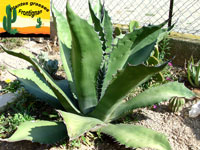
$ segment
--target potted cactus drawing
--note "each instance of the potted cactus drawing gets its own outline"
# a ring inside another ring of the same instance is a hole
[[[8,5],[6,7],[6,12],[7,16],[4,16],[3,19],[3,26],[4,30],[5,30],[9,33],[14,35],[19,32],[16,30],[18,29],[13,29],[11,28],[11,24],[15,22],[17,18],[17,12],[15,7],[12,12],[11,7],[12,6]]]
[[[36,28],[41,28],[42,22],[40,16],[38,19],[37,17],[37,21],[38,25],[37,23]]]

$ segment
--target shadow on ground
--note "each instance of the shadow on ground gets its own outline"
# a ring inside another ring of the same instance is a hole
[[[194,118],[190,118],[187,114],[185,118],[184,116],[183,122],[186,126],[190,127],[197,140],[200,140],[200,116]],[[187,107],[183,109],[183,112],[189,112],[191,110],[191,106],[189,107]]]
[[[0,150],[47,150],[49,147],[46,145],[42,145],[37,143],[33,143],[28,141],[21,141],[19,142],[14,142],[10,143],[6,142],[0,142]]]

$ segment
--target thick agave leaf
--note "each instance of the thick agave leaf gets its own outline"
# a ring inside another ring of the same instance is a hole
[[[97,0],[94,6],[95,7],[90,7],[93,5],[91,5],[94,1],[93,0],[90,0],[88,1],[89,5],[90,8],[89,9],[90,12],[91,13],[91,11],[92,11],[93,14],[91,14],[90,14],[89,19],[88,22],[91,24],[93,24],[93,17],[92,19],[94,13],[95,16],[96,18],[101,21],[103,17],[101,16],[103,15],[102,12],[103,12],[102,7],[101,0]],[[93,9],[91,10],[90,9]]]
[[[138,65],[146,61],[146,59],[147,61],[152,51],[154,50],[156,42],[152,42],[151,44],[147,45],[137,52],[135,53],[133,58],[131,59],[135,61],[131,64]]]
[[[111,50],[111,49],[113,38],[112,39],[113,33],[113,29],[111,19],[109,15],[108,16],[108,11],[104,10],[103,26],[105,28],[103,28],[104,30],[106,42],[105,42],[107,50],[106,51],[106,52],[110,52]]]
[[[103,16],[102,12],[103,13],[102,7],[103,8],[101,1],[102,0],[97,0],[97,2],[93,10],[94,10],[95,15],[96,15],[99,20],[102,20]]]
[[[126,68],[118,72],[114,78],[111,82],[106,91],[104,95],[95,109],[90,115],[94,117],[104,121],[105,122],[110,122],[110,116],[112,113],[119,105],[122,101],[123,98],[134,88],[143,83],[148,79],[154,74],[161,71],[166,65],[167,63],[160,66],[154,67],[150,67],[143,65],[133,66],[129,65],[128,64]]]
[[[167,29],[169,30],[167,31],[163,29],[163,33],[160,34],[157,39],[156,45],[158,45],[163,39],[167,38],[170,32],[170,30],[175,26],[173,25],[171,29],[171,27]]]
[[[105,52],[106,50],[106,48],[111,48],[112,40],[112,25],[110,17],[108,15],[107,11],[105,11],[105,10],[101,4],[100,0],[99,0],[98,5],[101,10],[105,12],[101,15],[103,15],[103,19],[101,22],[101,17],[99,18],[98,14],[95,14],[95,12],[92,7],[90,1],[89,2],[89,8],[92,21],[93,22],[95,31],[98,32],[98,33],[103,44],[102,43],[102,48]]]
[[[70,55],[71,57],[71,45],[72,39],[70,30],[69,25],[66,18],[61,13],[56,10],[54,6],[52,6],[53,16],[54,16],[54,20],[56,23],[57,34],[59,38],[60,54],[62,61],[63,66],[68,80],[70,84],[71,91],[76,95],[75,84],[74,86],[72,75],[71,60]]]
[[[167,139],[163,134],[159,133],[156,132],[152,130],[141,126],[137,126],[125,124],[121,124],[115,125],[110,124],[110,125],[100,128],[100,131],[113,137],[121,144],[125,145],[126,147],[139,148],[143,148],[147,147],[159,150],[171,150],[170,144],[169,144]]]
[[[131,55],[129,57],[127,62],[125,63],[129,63],[135,65],[140,64],[147,60],[148,57],[146,56],[150,56],[151,52],[155,49],[153,48],[150,52],[150,50],[143,49],[148,45],[151,45],[152,43],[156,43],[157,40],[160,34],[164,32],[163,28],[162,30],[161,28],[167,23],[165,20],[165,22],[161,24],[156,26],[152,26],[144,27],[133,32],[131,33],[134,34],[134,32],[137,32],[137,37],[136,39],[132,38],[134,39],[133,44],[131,48]],[[137,54],[137,53],[140,51],[141,56],[139,58]],[[136,59],[140,59],[140,63],[138,60]]]
[[[32,70],[27,70],[27,69],[25,70],[18,70],[10,71],[13,75],[17,76],[20,82],[25,88],[29,93],[40,99],[40,101],[43,101],[47,103],[53,107],[59,109],[63,109],[63,106],[62,106],[52,90],[50,89],[48,84],[41,75],[37,72],[33,72]],[[59,80],[54,82],[61,88],[74,104],[75,105],[78,107],[78,105],[77,100],[75,100],[69,88],[69,85],[67,80]]]
[[[194,85],[192,78],[193,80],[192,76],[193,78],[192,68],[192,64],[190,63],[188,63],[187,68],[187,74],[188,80],[193,87],[195,87],[195,83]]]
[[[69,113],[62,111],[58,110],[58,111],[62,117],[67,128],[69,138],[72,140],[78,137],[88,131],[93,130],[93,131],[101,126],[105,125],[104,124],[103,122],[95,118],[81,116],[70,113]]]
[[[199,87],[200,83],[199,79],[200,81],[200,63],[199,65],[200,62],[198,62],[196,68],[196,72],[195,81],[194,81],[196,86]]]
[[[68,19],[64,17],[63,14],[56,10],[56,9],[53,5],[52,8],[53,14],[55,18],[53,19],[55,19],[57,32],[59,39],[62,43],[67,44],[65,45],[69,48],[69,52],[71,48],[71,43],[72,39],[70,30],[69,25],[67,20]]]
[[[85,113],[89,112],[94,107],[97,105],[97,100],[96,83],[98,72],[99,71],[102,60],[102,52],[101,43],[97,34],[91,25],[88,24],[87,21],[82,19],[73,12],[69,5],[69,3],[67,3],[67,14],[68,22],[70,27],[72,38],[72,53],[71,51],[73,74],[76,87],[77,96],[79,101],[79,106],[82,112]]]
[[[116,47],[115,46],[110,56],[108,67],[107,73],[106,73],[104,81],[102,90],[102,94],[100,95],[104,95],[104,93],[107,87],[112,79],[114,74],[116,74],[118,69],[122,69],[124,65],[130,54],[131,46],[132,46],[132,42],[129,40],[127,35],[123,38],[118,40],[118,43]]]
[[[44,121],[28,121],[21,124],[20,125],[17,130],[10,138],[6,139],[0,139],[0,141],[17,142],[17,141],[28,140],[34,142],[38,142],[42,144],[53,144],[62,140],[67,137],[67,131],[64,123],[62,122]]]
[[[18,57],[27,61],[33,65],[38,71],[39,72],[40,72],[44,79],[49,83],[50,87],[56,96],[57,98],[65,109],[70,112],[79,113],[81,112],[74,106],[74,105],[68,97],[62,90],[55,82],[49,74],[40,66],[36,60],[36,59],[30,57],[19,51],[19,52],[10,51],[6,49],[2,46],[0,45],[4,51],[11,55]]]
[[[70,89],[69,85],[69,81],[67,80],[55,80],[55,82],[63,91],[75,105],[78,107],[77,99],[75,99]]]
[[[105,35],[103,31],[103,27],[101,23],[101,21],[95,14],[94,10],[92,8],[90,1],[89,2],[89,8],[92,21],[93,22],[95,31],[98,32],[99,36],[100,36],[100,40],[101,40],[103,44],[102,43],[102,48],[105,52],[106,47],[105,44],[106,39],[105,41]]]
[[[113,120],[117,119],[123,115],[133,110],[134,109],[144,107],[151,106],[154,104],[160,103],[160,102],[168,100],[173,97],[180,97],[191,98],[195,96],[195,94],[184,86],[184,84],[176,82],[169,82],[169,83],[151,88],[138,95],[125,103],[122,102],[119,106],[112,114],[110,119]]]
[[[161,32],[163,32],[161,28],[163,27],[165,23],[164,23],[157,26],[150,26],[141,28],[134,31],[126,35],[121,39],[119,39],[117,44],[114,48],[110,56],[108,67],[108,69],[104,82],[103,86],[102,95],[104,94],[105,90],[109,84],[109,83],[112,79],[112,76],[117,73],[117,70],[119,70],[125,67],[127,63],[132,63],[130,64],[136,65],[140,64],[147,60],[154,48],[155,43],[157,38]]]
[[[33,70],[24,69],[22,70],[16,70],[10,71],[11,73],[19,78],[19,80],[21,83],[29,93],[30,93],[41,100],[46,102],[50,105],[56,108],[62,108],[62,106],[55,95],[51,89],[52,88],[49,88],[48,84],[41,75],[37,72],[31,71]]]

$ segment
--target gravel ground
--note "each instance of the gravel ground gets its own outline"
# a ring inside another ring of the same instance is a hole
[[[181,112],[177,114],[172,113],[168,111],[167,104],[160,105],[156,110],[150,110],[145,108],[140,110],[139,114],[142,116],[145,116],[146,119],[140,121],[135,124],[140,125],[141,125],[152,129],[165,134],[168,137],[172,150],[200,150],[200,116],[195,118],[189,118],[188,113],[193,103],[197,102],[195,101],[188,101]],[[132,114],[135,115],[135,113]]]
[[[139,120],[138,122],[134,122],[135,125],[141,125],[152,129],[165,134],[168,138],[169,141],[172,148],[172,150],[200,150],[200,116],[195,118],[189,118],[188,115],[188,110],[189,112],[191,106],[194,102],[188,101],[185,106],[183,110],[178,114],[170,113],[167,108],[165,104],[160,106],[155,110],[150,110],[145,108],[143,109],[138,109],[136,113],[135,111],[132,115],[133,118],[138,118]],[[41,145],[37,143],[33,143],[25,141],[21,142],[10,143],[4,142],[0,142],[0,150],[64,150],[68,148],[60,146],[56,147],[52,147],[48,145]],[[80,148],[73,148],[73,150],[128,150],[131,148],[126,148],[123,146],[118,145],[118,143],[114,142],[114,140],[106,136],[103,137],[105,137],[103,142],[99,141],[98,144],[91,146],[87,146],[83,145],[82,144]],[[153,150],[149,148],[144,148],[146,149],[136,149],[139,150]]]

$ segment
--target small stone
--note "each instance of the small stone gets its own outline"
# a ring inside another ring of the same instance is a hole
[[[12,103],[13,102],[17,99],[17,95],[13,93],[6,93],[8,94],[1,95],[0,98],[0,112],[5,110],[6,107],[8,103]]]
[[[35,54],[39,54],[44,48],[45,47],[40,44],[38,44],[34,41],[30,41],[30,42],[24,44],[25,49],[26,49]]]
[[[193,88],[193,92],[198,96],[200,96],[200,89],[195,88],[194,90]]]

